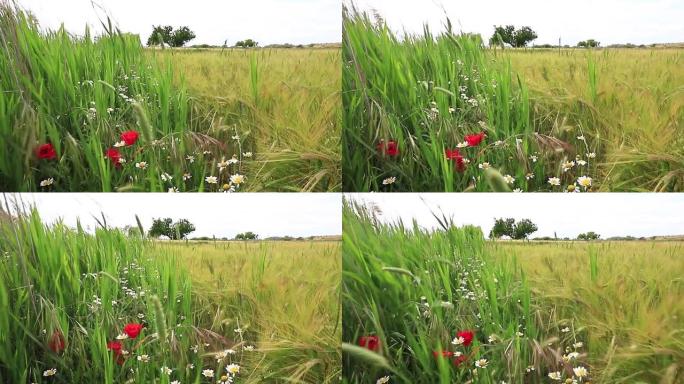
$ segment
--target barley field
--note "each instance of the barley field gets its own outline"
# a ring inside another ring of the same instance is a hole
[[[341,189],[339,93],[340,89],[339,52],[335,49],[258,49],[238,50],[144,49],[138,36],[117,30],[110,20],[102,21],[107,33],[94,37],[86,27],[81,37],[62,31],[45,30],[12,2],[4,2],[0,7],[0,89],[0,138],[6,147],[0,160],[0,191],[189,191],[333,191]]]
[[[0,227],[0,305],[0,381],[16,383],[63,383],[86,382],[111,383],[264,383],[330,383],[338,381],[340,373],[339,242],[269,242],[235,243],[159,242],[125,235],[121,230],[100,228],[93,234],[61,224],[44,225],[35,209],[17,218],[3,217]],[[300,268],[303,263],[311,269]]]
[[[680,258],[683,244],[666,242],[520,243],[486,241],[479,227],[455,227],[447,218],[438,218],[443,229],[427,231],[409,223],[385,224],[366,208],[353,202],[345,202],[343,229],[343,370],[345,383],[548,383],[552,382],[631,383],[679,383],[682,379],[683,330],[681,325],[683,288],[681,278],[684,266]]]
[[[399,37],[386,26],[379,15],[370,16],[353,8],[345,8],[343,39],[343,166],[345,191],[574,191],[682,191],[684,184],[681,125],[684,121],[683,69],[684,51],[675,49],[615,49],[587,50],[487,49],[478,36],[453,32],[450,20],[445,20],[446,32],[434,35],[426,28],[423,34]]]

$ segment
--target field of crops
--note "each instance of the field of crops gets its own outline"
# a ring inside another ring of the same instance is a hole
[[[42,382],[57,383],[93,382],[104,383],[219,383],[306,382],[331,383],[340,379],[339,242],[249,243],[160,243],[128,236],[115,229],[98,229],[95,235],[61,225],[45,226],[35,211],[23,219],[3,219],[0,228],[0,340],[0,381],[16,383]]]
[[[343,236],[343,370],[346,383],[525,383],[570,382],[615,383],[681,383],[684,341],[681,323],[683,297],[681,243],[640,242],[636,243],[496,243],[486,241],[478,227],[455,228],[444,218],[442,230],[431,232],[401,224],[383,224],[364,207],[347,203],[344,209]]]
[[[341,184],[339,138],[339,93],[340,87],[339,52],[333,49],[204,51],[144,50],[137,36],[120,32],[105,22],[106,35],[94,37],[87,29],[81,38],[63,31],[44,31],[11,4],[0,5],[0,90],[0,139],[6,147],[0,160],[0,190],[9,191],[303,191],[339,191]]]
[[[541,191],[684,191],[684,156],[681,129],[684,119],[684,94],[680,85],[684,83],[684,51],[675,49],[631,50],[496,50],[483,48],[480,40],[474,36],[447,32],[435,36],[426,30],[423,35],[399,38],[377,19],[351,9],[345,11],[343,45],[343,166],[345,191],[481,191],[502,190]]]

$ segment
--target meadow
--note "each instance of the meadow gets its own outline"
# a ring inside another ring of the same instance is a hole
[[[93,235],[61,224],[45,225],[35,210],[19,218],[4,217],[0,226],[0,303],[3,309],[0,313],[0,382],[70,383],[79,382],[126,383],[331,383],[340,379],[339,242],[278,242],[226,243],[160,242],[125,235],[118,229],[99,228]],[[311,269],[300,268],[305,262]]]
[[[682,381],[682,353],[684,349],[684,333],[681,325],[684,263],[681,259],[682,243],[651,242],[585,243],[520,243],[487,241],[478,227],[455,227],[448,218],[438,217],[443,228],[429,232],[415,225],[401,223],[385,224],[365,207],[349,201],[345,206],[343,229],[343,373],[345,383],[554,383],[677,383]]]
[[[683,69],[684,51],[675,49],[604,49],[600,50],[488,49],[477,36],[455,32],[446,19],[447,32],[435,35],[425,28],[424,34],[398,37],[381,20],[351,8],[345,10],[343,40],[343,166],[345,191],[586,191],[682,191],[684,184],[681,125],[684,121]]]
[[[339,190],[341,185],[339,158],[339,53],[334,50],[316,49],[279,50],[261,49],[239,50],[143,49],[138,36],[118,31],[109,20],[103,22],[106,33],[94,37],[86,27],[82,36],[75,36],[63,30],[43,30],[21,10],[5,2],[0,8],[0,33],[2,48],[0,60],[0,138],[6,147],[0,162],[0,190],[11,191],[255,191],[322,191]]]

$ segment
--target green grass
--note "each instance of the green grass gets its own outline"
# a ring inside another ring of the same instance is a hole
[[[582,382],[603,383],[676,383],[681,381],[683,344],[681,323],[683,295],[681,277],[684,267],[679,257],[681,244],[653,243],[604,243],[592,244],[563,242],[554,244],[491,242],[485,240],[479,228],[467,226],[458,229],[447,219],[439,217],[443,229],[430,231],[402,223],[384,224],[364,207],[346,201],[343,218],[343,372],[346,383],[374,383],[381,377],[390,376],[390,383],[443,383],[464,382],[483,383],[551,383],[548,373],[559,372],[564,380],[573,377],[573,369],[583,365],[590,373]],[[470,347],[451,345],[456,331],[474,329],[475,337]],[[376,353],[358,347],[359,337],[377,334],[381,347]],[[468,360],[456,366],[451,359],[434,358],[433,351],[462,352]],[[475,361],[484,358],[489,362],[486,368],[476,368]],[[563,361],[572,352],[578,352],[577,358]]]
[[[0,139],[6,146],[0,161],[0,191],[224,191],[228,190],[309,191],[339,190],[341,183],[339,164],[339,59],[334,51],[307,50],[303,56],[277,50],[229,52],[217,51],[184,53],[142,49],[138,36],[119,32],[109,23],[103,36],[93,37],[87,29],[81,38],[62,31],[43,31],[22,11],[10,3],[0,6],[0,35],[2,43],[0,64]],[[106,151],[121,141],[120,134],[133,130],[141,136],[135,144],[118,148],[125,162],[115,162],[105,157]],[[51,143],[57,153],[54,159],[40,159],[35,152],[45,143]],[[244,183],[230,178],[236,175],[247,175]]]
[[[183,383],[215,383],[231,362],[242,366],[235,383],[302,383],[306,382],[329,383],[338,380],[340,374],[339,327],[339,243],[300,242],[295,244],[273,243],[242,244],[238,243],[160,243],[125,235],[117,229],[98,229],[94,235],[61,224],[45,225],[35,210],[13,220],[4,215],[0,224],[0,333],[0,382],[70,383],[81,382],[116,383],[169,383],[175,379]],[[139,337],[122,341],[128,354],[118,363],[106,344],[121,333],[124,325],[133,322],[146,325]],[[60,336],[64,343],[63,351],[51,349],[51,341]],[[212,379],[201,375],[204,369],[214,369]],[[223,357],[217,355],[228,348],[236,352]],[[44,371],[57,369],[55,376],[44,377]],[[161,373],[162,366],[172,369],[170,374]],[[148,355],[149,362],[137,360],[141,355]],[[312,269],[302,269],[300,263],[306,263]]]
[[[475,36],[452,33],[448,19],[446,32],[435,36],[426,28],[423,34],[399,38],[382,22],[352,8],[344,11],[343,52],[343,166],[345,191],[486,191],[502,189],[486,180],[484,168],[490,167],[508,176],[508,188],[529,191],[595,190],[604,191],[683,190],[681,136],[677,131],[683,120],[681,78],[682,53],[655,50],[641,55],[636,62],[622,51],[595,52],[587,50],[559,53],[550,51],[534,53],[485,49]],[[480,145],[459,147],[465,136],[484,132],[487,136]],[[377,146],[390,141],[397,142],[399,155],[386,155]],[[464,163],[460,170],[456,160],[445,158],[445,151],[459,149]],[[591,188],[578,187],[578,177],[592,177]],[[540,86],[529,73],[549,80]],[[660,68],[644,79],[645,68]],[[559,185],[550,185],[549,178],[559,178]],[[382,182],[392,177],[397,179],[392,183]]]

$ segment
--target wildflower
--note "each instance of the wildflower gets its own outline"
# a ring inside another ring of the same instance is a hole
[[[582,176],[578,178],[577,181],[578,184],[586,189],[592,186],[592,177]]]
[[[560,184],[560,179],[556,177],[552,177],[548,179],[548,183],[553,186],[559,186]]]
[[[121,140],[124,141],[127,146],[131,146],[135,144],[139,137],[139,135],[137,131],[131,130],[130,131],[126,131],[121,134]]]
[[[389,376],[385,376],[380,378],[376,381],[376,384],[384,384],[389,383],[390,379],[390,377]]]
[[[49,178],[44,180],[43,179],[40,183],[41,188],[42,187],[46,187],[54,184],[54,180],[53,178]]]
[[[532,155],[531,154],[530,159],[533,163],[536,163],[538,159],[538,156],[534,155]]]
[[[518,331],[517,333],[516,331],[516,336],[521,337],[525,336],[524,335],[523,333]]]
[[[170,384],[180,384],[182,383],[178,380],[174,380],[173,382],[172,380]]]
[[[149,355],[145,354],[137,356],[137,360],[142,362],[145,363],[149,362],[150,360]]]
[[[255,349],[255,347],[251,345],[247,345],[243,347],[243,350],[248,351],[254,351]]]
[[[522,143],[523,141],[522,139],[518,138],[516,138],[516,145],[518,145]]]
[[[468,330],[463,330],[465,331],[461,331],[457,332],[456,336],[452,342],[452,344],[457,345],[463,345],[467,347],[468,346],[472,343],[474,337],[474,333],[472,331]]]
[[[577,342],[573,344],[573,348],[578,349],[578,348],[582,348],[583,346],[583,342]]]
[[[234,375],[239,374],[240,368],[240,366],[236,364],[232,363],[234,364],[228,364],[230,365],[226,366],[226,371],[231,374]]]
[[[396,181],[396,177],[391,177],[384,179],[382,182],[383,185],[387,185],[394,184]]]
[[[116,166],[114,167],[119,167],[121,166],[120,159],[121,161],[121,156],[120,152],[116,149],[114,148],[110,148],[105,152],[105,156],[111,160],[111,162]]]
[[[565,172],[573,168],[575,165],[574,161],[567,161],[562,164],[562,168],[563,172]]]
[[[454,352],[448,351],[433,351],[433,356],[436,358],[449,358],[453,356],[454,356]]]
[[[399,153],[398,145],[396,141],[392,140],[390,140],[386,143],[382,139],[377,145],[377,150],[383,154],[393,157],[398,155]]]
[[[144,170],[148,167],[148,163],[144,161],[139,162],[135,163],[135,167],[139,169]]]
[[[219,172],[221,172],[230,165],[229,164],[224,158],[222,161],[217,164],[217,165],[219,168]]]
[[[475,362],[475,366],[478,368],[482,368],[483,369],[487,367],[488,363],[489,362],[485,359],[480,359]]]
[[[235,174],[231,176],[230,177],[230,182],[233,184],[239,185],[243,183],[245,180],[245,175]]]
[[[564,327],[566,328],[561,329],[561,332],[565,333],[570,332],[570,328],[568,327]]]
[[[110,108],[106,108],[108,109],[106,110],[108,114],[111,114],[114,110],[113,108],[109,107]]]
[[[464,148],[468,147],[468,142],[464,141],[464,142],[457,143],[456,147],[459,148]]]
[[[494,343],[497,339],[496,335],[492,334],[488,337],[488,342],[490,343]]]
[[[189,348],[194,352],[192,353],[198,353],[199,346],[197,345],[195,345]]]
[[[129,323],[124,326],[124,333],[126,333],[129,337],[133,339],[137,337],[143,328],[144,327],[142,324],[136,323]]]
[[[376,352],[380,350],[380,342],[379,337],[374,335],[369,335],[371,336],[361,336],[358,341],[358,345],[362,347],[366,348],[372,351]]]
[[[476,146],[480,144],[485,137],[486,136],[485,132],[481,132],[477,134],[466,135],[464,139],[468,144],[470,146]]]
[[[451,107],[448,108],[449,113],[453,113],[457,110],[455,108]]]
[[[496,146],[500,146],[504,144],[505,143],[501,140],[496,140],[498,141],[495,141],[494,145]]]
[[[192,175],[189,173],[184,173],[183,176],[183,180],[186,181],[190,179],[191,179]]]
[[[482,163],[477,166],[481,169],[485,170],[490,168],[491,167],[490,163],[486,162],[484,162]]]
[[[210,184],[217,184],[218,180],[216,176],[209,176],[205,178],[205,181]]]
[[[126,145],[125,141],[118,141],[120,142],[115,142],[113,146],[113,147],[117,148],[126,146]]]
[[[123,333],[116,336],[117,341],[118,340],[124,340],[129,338],[129,336],[125,333]]]
[[[243,157],[248,158],[249,158],[253,157],[253,153],[251,152],[245,152],[244,154],[243,152]]]
[[[592,152],[590,153],[589,153],[586,155],[588,159],[589,158],[594,158],[596,157],[596,153]]]
[[[39,159],[47,160],[51,160],[57,158],[57,154],[54,148],[51,143],[45,143],[47,144],[40,145],[36,150],[36,154]]]
[[[561,374],[561,372],[557,371],[555,372],[550,372],[548,375],[549,378],[556,381],[560,381],[562,379]]]
[[[586,138],[582,135],[578,136],[577,135],[577,139],[581,141],[586,141]]]
[[[579,159],[575,161],[578,166],[583,166],[587,164],[587,161]]]
[[[460,353],[454,353],[455,357],[453,360],[453,364],[458,367],[459,366],[466,361],[467,361],[467,356]]]
[[[579,366],[572,369],[575,376],[581,380],[583,378],[587,376],[589,372],[588,371],[585,367],[581,366]]]
[[[235,154],[229,161],[228,159],[228,164],[238,164],[239,162],[240,161],[236,158]]]
[[[527,173],[525,177],[527,179],[525,180],[529,180],[533,178],[534,178],[534,173]]]
[[[241,140],[240,139],[239,135],[235,134],[237,135],[232,136],[232,139],[237,141]]]
[[[186,160],[188,160],[188,162],[192,164],[195,160],[194,156],[188,155],[187,157],[186,155]]]
[[[169,368],[165,366],[164,366],[160,368],[162,374],[169,375],[172,373],[172,369]]]
[[[122,345],[120,342],[114,341],[112,341],[107,343],[107,349],[112,350],[115,356],[116,355],[117,356],[121,354]]]
[[[57,371],[56,368],[52,368],[44,371],[43,374],[44,377],[48,377],[56,375]]]
[[[61,332],[59,331],[55,331],[51,336],[49,341],[48,342],[48,346],[50,350],[54,352],[59,354],[60,353],[65,349],[65,341],[63,336]]]
[[[504,176],[504,180],[509,184],[513,184],[515,180],[516,179],[512,176],[508,174]]]
[[[456,168],[458,172],[462,172],[465,170],[465,166],[466,162],[461,154],[458,149],[450,150],[451,149],[446,149],[445,151],[445,155],[447,160],[454,160],[456,164]]]
[[[202,371],[202,375],[209,378],[213,378],[214,376],[214,370],[212,369],[205,369]]]

